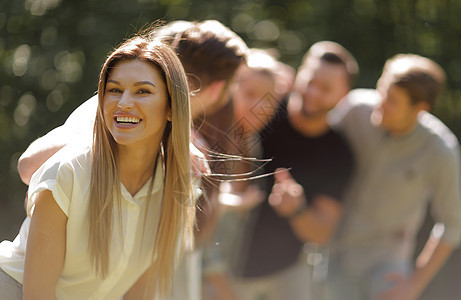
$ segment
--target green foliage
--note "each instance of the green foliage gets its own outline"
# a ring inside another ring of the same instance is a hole
[[[461,76],[460,38],[461,34],[461,2],[450,0],[433,1],[429,0],[258,0],[139,0],[135,1],[111,0],[86,0],[72,1],[50,0],[0,0],[0,146],[1,152],[0,195],[0,236],[12,237],[23,214],[22,203],[26,188],[20,181],[16,168],[17,158],[33,140],[62,123],[73,109],[95,92],[99,69],[109,51],[120,42],[150,22],[159,19],[167,21],[183,19],[190,20],[217,19],[232,28],[252,47],[274,48],[279,51],[281,60],[296,67],[311,44],[320,40],[333,40],[342,44],[356,56],[361,67],[361,75],[357,85],[361,87],[373,87],[387,58],[397,53],[412,52],[433,58],[443,66],[448,75],[448,89],[444,102],[437,106],[436,112],[459,136],[461,132],[460,114]],[[6,226],[11,224],[11,214],[17,219],[12,229]]]

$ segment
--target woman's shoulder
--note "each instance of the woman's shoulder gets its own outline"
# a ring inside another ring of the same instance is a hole
[[[29,198],[27,208],[30,213],[34,204],[37,193],[46,190],[50,190],[58,203],[67,215],[66,207],[68,207],[75,189],[80,189],[87,185],[91,177],[91,148],[74,146],[71,147],[67,146],[60,150],[43,164],[33,175],[29,186],[28,193]]]

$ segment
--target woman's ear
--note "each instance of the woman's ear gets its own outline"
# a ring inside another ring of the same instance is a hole
[[[171,109],[170,109],[167,116],[167,121],[171,121],[170,122],[172,121],[172,116]]]

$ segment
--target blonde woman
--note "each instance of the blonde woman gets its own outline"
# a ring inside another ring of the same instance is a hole
[[[0,299],[22,299],[22,288],[24,299],[150,299],[168,294],[175,266],[182,251],[191,244],[195,212],[192,194],[190,151],[190,117],[188,88],[184,71],[175,53],[168,46],[147,37],[137,36],[125,42],[110,54],[101,71],[98,90],[99,100],[94,129],[94,142],[91,148],[65,147],[37,171],[32,178],[29,190],[28,216],[24,222],[17,238],[12,242],[5,241],[0,244]]]

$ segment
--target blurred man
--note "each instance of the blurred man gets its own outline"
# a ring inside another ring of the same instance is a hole
[[[232,126],[224,133],[228,139],[232,140],[236,153],[248,158],[255,158],[262,157],[259,132],[265,127],[272,118],[281,102],[291,89],[293,84],[295,73],[293,68],[276,60],[270,51],[260,49],[249,49],[247,56],[247,64],[241,66],[237,72],[234,83],[231,89],[231,101],[234,111],[234,121]],[[251,180],[226,183],[221,185],[221,192],[219,196],[221,207],[220,219],[214,236],[204,252],[204,261],[203,270],[205,289],[204,299],[217,300],[225,300],[238,299],[229,281],[230,270],[228,266],[237,259],[236,251],[239,247],[245,223],[248,216],[248,210],[258,204],[267,197],[262,191],[259,180]],[[242,174],[254,171],[256,167],[257,161],[243,159],[233,163],[232,169],[234,173]],[[261,171],[252,175],[260,175]]]
[[[341,194],[349,178],[353,166],[352,156],[348,146],[342,137],[329,128],[326,117],[328,111],[334,107],[338,101],[348,93],[358,72],[357,63],[350,53],[337,43],[329,42],[319,42],[312,46],[304,58],[296,77],[294,91],[287,102],[283,102],[272,121],[262,132],[263,157],[272,158],[264,171],[271,172],[277,171],[272,182],[268,183],[268,200],[256,207],[252,212],[252,226],[247,227],[248,238],[242,254],[243,260],[235,286],[241,299],[288,299],[292,300],[308,299],[312,289],[311,282],[311,270],[302,249],[304,243],[308,242],[321,244],[326,243],[334,232],[342,212]],[[278,168],[291,168],[289,172]]]
[[[376,90],[355,90],[341,101],[331,115],[331,123],[346,135],[357,158],[357,169],[354,179],[345,199],[348,207],[333,247],[328,284],[329,299],[349,299],[353,300],[370,299],[393,299],[412,300],[418,298],[460,241],[461,237],[461,214],[459,145],[456,137],[442,122],[428,112],[434,105],[439,96],[445,81],[445,74],[438,64],[424,57],[409,54],[395,56],[387,61]],[[412,260],[417,234],[424,219],[427,204],[431,204],[431,212],[437,224],[418,258],[414,270]]]

